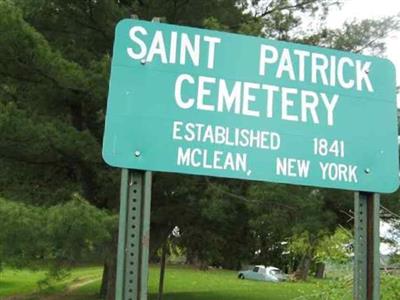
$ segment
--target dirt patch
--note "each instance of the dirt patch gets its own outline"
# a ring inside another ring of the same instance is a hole
[[[67,287],[67,292],[71,292],[84,286],[90,284],[99,280],[99,278],[87,278],[89,279],[84,279],[74,282]]]

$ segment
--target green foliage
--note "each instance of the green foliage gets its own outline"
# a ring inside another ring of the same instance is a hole
[[[150,20],[155,16],[164,18],[168,23],[206,28],[301,42],[347,50],[379,53],[384,49],[382,40],[390,31],[399,27],[397,17],[373,21],[352,22],[339,30],[327,30],[323,22],[331,7],[339,2],[335,0],[278,0],[268,1],[216,0],[101,0],[0,0],[0,196],[10,201],[1,200],[0,215],[1,232],[0,260],[15,265],[35,265],[47,260],[54,266],[61,263],[72,263],[89,256],[100,255],[115,228],[115,219],[111,226],[104,227],[112,217],[94,207],[116,213],[118,207],[119,171],[104,165],[101,156],[101,148],[114,27],[119,20],[135,13],[141,19]],[[174,226],[178,225],[183,233],[177,244],[192,261],[199,261],[203,265],[211,264],[234,268],[249,262],[286,265],[294,259],[281,254],[286,250],[285,242],[306,232],[312,241],[332,235],[338,224],[349,227],[347,212],[352,208],[352,195],[348,192],[333,190],[317,190],[309,188],[157,173],[154,177],[151,234],[151,248],[154,255]],[[305,36],[297,28],[311,17],[322,29]],[[72,194],[81,194],[91,205],[76,199],[69,203]],[[321,257],[338,256],[321,250]],[[392,209],[399,211],[400,207],[390,203]],[[397,200],[398,194],[390,197]]]
[[[21,204],[14,203],[0,198],[0,260],[2,264],[6,263],[14,266],[21,267],[25,265],[31,258],[40,259],[41,254],[46,251],[47,243],[42,237],[46,226],[45,216],[39,208],[31,207]]]
[[[316,21],[319,25],[324,24],[325,19],[331,7],[340,5],[342,1],[338,0],[285,0],[259,1],[255,0],[252,7],[253,15],[259,19],[261,19],[264,25],[263,30],[266,37],[270,37],[282,40],[298,40],[299,36],[299,27],[303,25],[304,21],[309,22],[311,18]]]
[[[0,245],[0,260],[2,264],[21,268],[29,266],[33,268],[47,264],[54,278],[63,274],[58,272],[58,267],[81,261],[98,261],[104,254],[104,245],[110,238],[111,233],[116,227],[116,218],[92,206],[76,194],[71,201],[47,208],[33,206],[0,199]]]
[[[303,296],[294,299],[299,300],[319,300],[317,299],[326,300],[343,300],[352,299],[352,282],[353,278],[349,275],[343,275],[342,277],[334,280],[325,281],[321,281],[317,282],[317,286],[313,292],[307,291],[308,292],[303,291]],[[385,300],[390,300],[399,299],[400,295],[400,281],[399,277],[395,276],[387,275],[381,275],[381,290],[380,299]]]
[[[313,252],[315,247],[313,244],[313,242],[309,232],[305,231],[300,234],[296,234],[291,238],[289,243],[288,246],[289,251],[295,255],[300,256]]]
[[[312,292],[308,291],[302,291],[303,295],[294,299],[299,300],[348,300],[352,299],[352,276],[344,275],[343,277],[332,280],[318,281],[315,288]]]
[[[105,54],[100,60],[91,62],[85,67],[63,56],[61,51],[49,44],[45,37],[24,20],[22,11],[14,5],[12,1],[1,1],[0,6],[0,41],[0,59],[2,66],[0,73],[0,123],[1,133],[0,140],[1,174],[0,178],[1,193],[5,198],[44,204],[56,201],[66,201],[72,192],[79,192],[99,207],[114,207],[108,202],[117,189],[117,177],[103,165],[100,155],[106,89],[107,83],[109,58]]]
[[[348,263],[349,261],[352,249],[348,246],[353,242],[353,236],[350,231],[342,227],[338,227],[335,231],[333,235],[325,235],[318,243],[314,258],[318,262],[324,262],[329,261],[335,263]]]
[[[253,243],[255,250],[260,249],[261,253],[255,262],[262,263],[267,262],[282,267],[288,265],[292,265],[293,260],[301,259],[305,254],[312,256],[320,239],[334,231],[335,226],[341,217],[341,212],[334,207],[330,207],[330,200],[332,193],[322,191],[305,187],[300,187],[287,185],[269,184],[255,184],[249,188],[248,198],[253,200],[248,203],[252,216],[250,222],[252,231]],[[288,250],[286,243],[290,241],[289,246],[293,248],[287,255],[280,255]],[[345,207],[348,199],[346,196],[339,205]],[[338,200],[334,200],[336,205]]]
[[[400,15],[389,17],[376,20],[368,20],[354,21],[344,24],[343,28],[335,30],[327,31],[326,30],[325,35],[319,43],[328,47],[347,51],[364,52],[374,55],[382,55],[386,49],[384,38],[388,36],[393,31],[400,30]]]
[[[220,23],[219,22],[215,17],[208,17],[210,18],[206,18],[203,22],[203,25],[205,29],[221,31],[228,31],[228,28]]]
[[[54,259],[63,262],[78,262],[85,258],[89,257],[94,254],[96,255],[100,254],[105,242],[107,242],[110,238],[112,231],[116,230],[116,218],[92,206],[76,194],[71,201],[61,205],[57,205],[49,208],[47,212],[48,216],[47,233],[52,244]]]
[[[313,232],[306,231],[294,234],[289,240],[287,247],[288,252],[291,257],[293,257],[299,261],[299,265],[296,272],[301,272],[302,275],[298,274],[297,277],[305,280],[309,271],[309,265],[305,265],[304,263],[307,259],[314,264],[323,264],[327,263],[342,264],[349,263],[352,250],[349,246],[353,240],[352,234],[347,229],[340,227],[332,234],[322,229],[321,231],[312,233]]]
[[[152,235],[152,243],[151,247],[154,251],[162,245],[156,242],[164,242],[175,225],[181,229],[181,237],[176,240],[177,245],[181,248],[186,250],[186,255],[189,261],[203,267],[210,265],[222,266],[235,269],[240,267],[240,262],[248,258],[249,254],[248,214],[246,207],[246,202],[241,199],[233,199],[225,194],[226,190],[231,190],[222,184],[224,181],[217,182],[211,179],[178,175],[166,177],[157,176],[154,178],[153,195],[153,202],[152,223],[152,228],[157,236]],[[237,183],[235,187],[238,191],[245,188]],[[176,182],[181,183],[176,186]]]
[[[400,299],[400,280],[398,276],[394,276],[386,275],[382,277],[381,282],[382,288],[381,288],[383,292],[382,295],[381,299],[384,300]]]

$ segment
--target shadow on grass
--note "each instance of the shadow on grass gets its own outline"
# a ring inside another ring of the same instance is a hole
[[[18,286],[19,284],[18,282],[6,281],[0,280],[0,293],[3,290],[7,290],[12,289]],[[0,296],[1,298],[1,293]]]
[[[28,295],[24,296],[11,296],[3,298],[0,297],[1,300],[101,300],[99,296],[95,295]]]
[[[247,297],[243,294],[238,294],[227,292],[221,292],[221,293],[209,291],[210,292],[205,291],[201,292],[185,292],[167,293],[163,296],[163,300],[248,300],[286,300],[293,299],[286,296],[288,295],[277,294],[273,296],[267,295],[255,296]],[[5,300],[100,300],[100,296],[91,294],[73,295],[62,294],[60,295],[34,295],[0,298],[0,299]],[[157,294],[152,292],[149,296],[149,300],[157,300]]]
[[[163,295],[163,300],[247,300],[245,299],[252,300],[287,300],[291,299],[287,297],[287,295],[282,295],[277,294],[272,297],[269,295],[263,295],[259,297],[255,296],[247,297],[243,293],[238,294],[226,292],[217,293],[219,292],[208,291],[210,292],[187,292],[167,293]],[[157,294],[149,294],[149,300],[157,300]]]

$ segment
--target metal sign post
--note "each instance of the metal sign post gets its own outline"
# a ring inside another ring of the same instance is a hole
[[[122,169],[121,176],[120,203],[119,228],[116,289],[116,300],[147,300],[148,268],[149,253],[150,231],[151,197],[152,173],[149,171]],[[135,157],[139,157],[141,152],[135,152]],[[159,18],[154,18],[152,22],[159,22]],[[131,19],[137,19],[137,15],[132,15]]]
[[[152,173],[148,171],[140,171],[123,169],[121,179],[120,204],[119,231],[117,272],[116,295],[116,300],[147,300],[148,261],[150,230],[151,189],[151,183]]]
[[[378,193],[358,192],[355,195],[355,236],[354,251],[355,255],[354,266],[354,300],[378,300],[380,293],[380,256],[379,247],[380,243],[379,236],[379,218],[380,196]]]

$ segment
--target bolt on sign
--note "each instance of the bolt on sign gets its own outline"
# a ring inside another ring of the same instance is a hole
[[[225,177],[376,192],[392,192],[397,189],[399,182],[395,73],[393,64],[385,59],[255,37],[128,19],[117,24],[113,56],[103,149],[103,157],[108,164],[116,167]]]

